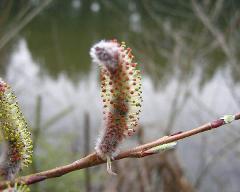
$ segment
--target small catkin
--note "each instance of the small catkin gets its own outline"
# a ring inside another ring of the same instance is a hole
[[[90,52],[93,62],[99,65],[100,69],[101,95],[103,103],[104,111],[103,110],[105,124],[104,129],[99,137],[95,148],[97,153],[100,157],[109,161],[115,154],[119,144],[127,135],[131,136],[138,124],[142,99],[141,94],[141,79],[140,70],[137,69],[137,63],[133,63],[133,56],[129,47],[128,49],[123,41],[120,45],[116,40],[106,41],[102,40],[91,48]],[[107,167],[111,173],[110,163]]]
[[[15,176],[19,171],[22,168],[29,165],[31,163],[32,153],[32,141],[30,137],[30,133],[27,128],[27,124],[16,100],[16,96],[13,93],[9,85],[0,79],[0,130],[3,141],[2,153],[0,161],[0,175],[5,179],[10,180],[14,179]]]
[[[22,184],[19,184],[15,183],[13,187],[9,187],[3,190],[3,192],[30,192],[30,188],[26,185]]]

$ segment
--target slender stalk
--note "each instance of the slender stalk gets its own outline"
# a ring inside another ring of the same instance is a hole
[[[229,123],[234,120],[240,120],[240,112],[234,115],[232,120],[230,121],[226,118],[221,118],[193,129],[184,132],[180,132],[169,136],[165,136],[152,142],[145,144],[123,152],[118,155],[115,159],[116,160],[127,158],[140,158],[151,155],[156,153],[148,153],[147,150],[154,147],[158,146],[162,144],[169,143],[175,141],[181,140],[188,137],[207,131],[218,128],[227,123]],[[28,185],[30,185],[44,180],[61,176],[74,171],[94,166],[105,163],[106,161],[101,159],[98,155],[94,152],[85,157],[82,158],[70,164],[58,167],[45,171],[17,178],[12,184],[16,182],[23,182]],[[7,187],[8,181],[2,181],[0,184],[0,189]]]
[[[89,114],[87,113],[85,113],[84,120],[85,120],[84,123],[84,153],[85,155],[89,154],[90,150],[89,147],[90,149],[90,142],[89,144],[90,138],[90,125]],[[85,170],[85,190],[86,192],[90,192],[91,190],[91,176],[90,171],[87,167]]]
[[[36,99],[35,119],[35,125],[33,131],[33,146],[36,146],[33,149],[33,161],[31,165],[31,169],[33,172],[37,172],[38,168],[37,166],[38,164],[38,159],[36,157],[36,148],[39,138],[41,134],[41,128],[42,110],[42,99],[41,95],[38,95]],[[36,183],[35,188],[35,192],[37,192],[39,191],[39,187]]]

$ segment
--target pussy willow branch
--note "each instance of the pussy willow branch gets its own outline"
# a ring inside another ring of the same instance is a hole
[[[169,136],[165,136],[152,142],[148,143],[120,153],[115,159],[116,160],[127,158],[140,158],[151,155],[156,153],[147,150],[160,145],[180,140],[194,135],[220,127],[227,122],[222,118],[216,120],[185,132],[180,132]],[[16,182],[22,182],[29,185],[48,179],[58,177],[74,171],[94,166],[107,162],[98,157],[97,153],[92,153],[87,156],[80,159],[70,164],[45,171],[25,176],[20,177],[13,181],[12,184]],[[0,189],[4,189],[10,183],[7,181],[0,181]],[[240,120],[240,113],[234,115],[234,120]]]

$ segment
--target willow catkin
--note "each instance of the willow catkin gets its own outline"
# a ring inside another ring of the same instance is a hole
[[[31,163],[32,153],[32,142],[30,137],[30,133],[27,128],[27,124],[16,100],[16,96],[13,93],[9,85],[0,79],[0,130],[3,141],[2,153],[0,161],[0,175],[5,178],[3,179],[12,180],[21,168],[27,166]]]
[[[13,187],[9,187],[3,190],[2,192],[30,192],[30,188],[26,185],[22,184],[19,184],[15,183]]]
[[[110,41],[101,41],[93,46],[90,51],[90,54],[94,63],[97,63],[100,67],[101,95],[103,101],[105,126],[97,141],[96,147],[95,148],[98,155],[104,159],[108,160],[114,157],[118,146],[125,137],[133,133],[138,125],[140,109],[142,100],[141,93],[141,79],[140,72],[137,68],[137,63],[133,63],[133,56],[130,48],[126,48],[125,43],[118,43],[115,39]],[[111,167],[108,167],[108,171],[111,172]]]

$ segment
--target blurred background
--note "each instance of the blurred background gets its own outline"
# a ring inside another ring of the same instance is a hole
[[[13,87],[33,134],[34,146],[34,164],[21,174],[33,173],[69,163],[93,151],[96,139],[102,126],[102,107],[98,75],[98,67],[91,64],[89,53],[90,46],[99,40],[116,38],[127,43],[131,47],[136,58],[140,65],[143,76],[143,106],[140,121],[141,127],[136,135],[126,140],[120,148],[125,149],[150,141],[174,132],[188,130],[225,114],[237,113],[240,109],[240,65],[238,61],[240,57],[240,2],[236,0],[197,1],[193,0],[182,1],[178,0],[63,0],[0,0],[0,75]],[[238,192],[240,188],[240,126],[238,122],[223,128],[189,138],[179,142],[176,150],[142,159],[126,159],[113,163],[113,168],[118,174],[117,178],[107,174],[105,164],[88,169],[74,172],[58,178],[45,181],[31,186],[32,191],[37,192],[51,191],[122,192],[163,192],[191,192],[195,191],[206,192]]]

